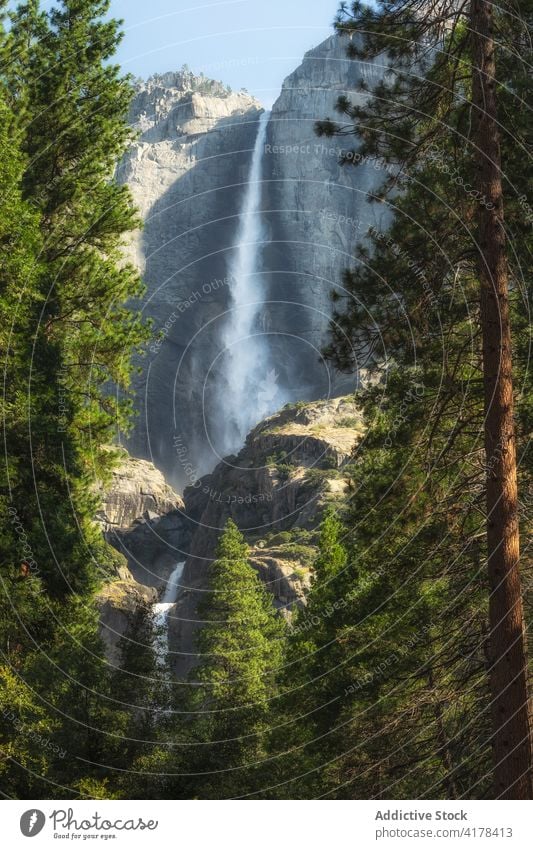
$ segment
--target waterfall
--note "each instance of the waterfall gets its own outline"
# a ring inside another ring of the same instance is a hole
[[[230,311],[222,335],[223,348],[220,390],[218,396],[218,408],[221,414],[219,433],[221,440],[220,450],[223,455],[233,453],[241,448],[248,432],[261,420],[274,412],[285,403],[278,382],[278,377],[269,344],[269,336],[261,331],[260,319],[265,303],[265,296],[261,278],[261,249],[266,239],[261,211],[263,153],[270,113],[265,112],[261,115],[253,153],[249,178],[239,219],[237,240],[229,267],[231,291]]]
[[[158,664],[164,667],[168,650],[168,616],[170,611],[177,599],[179,592],[179,586],[183,571],[185,562],[176,563],[176,565],[169,578],[161,601],[153,605],[153,614],[155,629],[155,634],[154,649]]]

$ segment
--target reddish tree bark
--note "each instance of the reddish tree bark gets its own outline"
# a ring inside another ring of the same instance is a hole
[[[494,769],[494,789],[497,799],[532,799],[531,749],[524,622],[519,567],[520,552],[519,546],[518,504],[513,394],[512,359],[500,147],[497,113],[495,50],[492,32],[492,3],[488,0],[471,0],[471,20],[473,47],[473,83],[472,96],[475,113],[474,151],[478,161],[478,187],[482,200],[479,205],[479,270],[481,289],[481,319],[483,342],[485,414],[485,445],[487,468],[486,500],[487,514],[488,571],[491,592],[489,610],[490,642],[490,679]]]

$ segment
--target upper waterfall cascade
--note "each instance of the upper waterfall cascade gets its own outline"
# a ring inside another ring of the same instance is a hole
[[[288,403],[348,394],[357,386],[357,376],[338,373],[321,353],[330,340],[331,292],[341,285],[343,271],[353,263],[349,245],[371,227],[380,228],[385,206],[365,202],[384,176],[368,162],[352,170],[339,167],[336,143],[317,139],[313,129],[317,118],[333,114],[340,90],[349,92],[354,104],[363,104],[367,93],[359,91],[359,83],[379,82],[380,66],[347,58],[344,40],[335,34],[309,52],[285,82],[268,116],[258,101],[246,92],[204,91],[197,81],[172,73],[138,84],[130,115],[137,137],[119,169],[120,183],[128,184],[145,225],[125,249],[128,259],[139,267],[147,287],[142,309],[156,331],[145,355],[136,361],[141,371],[133,377],[137,415],[126,443],[132,455],[151,459],[179,492],[216,467],[221,459],[240,450],[249,429]]]
[[[236,244],[228,269],[231,288],[230,310],[222,334],[224,352],[222,356],[222,378],[219,396],[219,408],[222,420],[220,427],[222,454],[229,454],[241,449],[248,432],[260,421],[271,414],[285,402],[269,343],[271,338],[260,323],[266,298],[262,275],[262,263],[261,254],[266,238],[261,206],[264,149],[270,113],[264,112],[261,116],[253,153],[249,177],[240,214]]]

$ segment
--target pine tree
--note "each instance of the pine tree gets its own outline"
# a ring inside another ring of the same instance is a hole
[[[276,729],[271,740],[272,757],[267,795],[282,798],[316,798],[325,788],[323,777],[323,766],[332,752],[328,735],[338,714],[339,691],[342,691],[342,649],[337,639],[339,612],[346,603],[343,593],[352,570],[348,567],[348,556],[345,544],[346,529],[333,511],[327,511],[320,528],[319,554],[313,565],[313,577],[305,608],[294,612],[288,631],[286,664],[280,677],[281,696],[279,702],[273,705],[273,724]]]
[[[25,483],[26,501],[20,508],[26,522],[35,524],[35,547],[43,552],[43,572],[53,593],[84,592],[94,586],[100,569],[109,572],[112,559],[91,519],[97,506],[93,482],[107,478],[116,455],[107,448],[121,429],[127,429],[132,400],[127,395],[131,371],[131,356],[145,336],[138,314],[124,305],[141,291],[138,271],[123,261],[122,246],[126,234],[139,223],[127,189],[116,184],[112,173],[131,136],[126,117],[132,90],[129,82],[110,61],[120,39],[119,22],[103,19],[110,3],[64,0],[43,16],[35,2],[24,4],[11,14],[12,28],[7,40],[5,77],[11,101],[17,107],[23,150],[27,158],[23,181],[25,195],[40,212],[42,274],[37,298],[32,299],[32,329],[27,340],[27,390],[32,396],[28,443],[23,450],[32,457]]]
[[[248,562],[248,548],[236,525],[230,519],[221,537],[217,551],[217,558],[210,567],[209,590],[200,614],[204,621],[198,642],[200,664],[191,674],[190,682],[193,692],[189,706],[191,712],[191,736],[196,745],[191,747],[187,760],[189,772],[201,773],[191,783],[189,794],[203,798],[227,798],[260,786],[262,780],[261,761],[265,756],[269,730],[269,710],[277,689],[276,679],[283,661],[284,627],[264,586]]]
[[[128,413],[129,403],[117,403],[109,389],[111,380],[121,395],[128,387],[131,353],[143,336],[138,316],[123,305],[139,288],[138,274],[123,261],[120,243],[137,220],[126,190],[116,187],[112,172],[130,134],[124,117],[130,88],[108,61],[118,41],[116,22],[98,20],[108,3],[66,3],[44,15],[37,2],[28,2],[13,13],[10,34],[1,33],[0,172],[1,203],[0,242],[2,328],[0,342],[5,377],[2,407],[6,464],[0,485],[2,541],[0,635],[3,663],[0,674],[8,692],[0,725],[7,742],[1,766],[3,785],[11,796],[34,798],[112,795],[109,767],[120,761],[126,767],[129,755],[121,735],[132,723],[132,713],[114,698],[113,683],[98,632],[98,612],[92,594],[103,574],[115,573],[118,556],[104,542],[93,518],[96,505],[92,482],[107,475],[114,455],[106,446]]]
[[[319,132],[357,134],[362,144],[355,159],[367,154],[393,167],[382,196],[394,185],[401,190],[412,180],[424,199],[425,180],[431,170],[440,173],[436,183],[447,183],[447,194],[461,195],[462,220],[455,219],[455,206],[444,207],[437,216],[438,230],[425,228],[414,236],[415,253],[421,256],[421,266],[408,266],[413,243],[401,236],[398,244],[404,260],[403,277],[413,292],[412,276],[421,268],[426,276],[419,277],[418,299],[407,314],[415,319],[414,351],[430,357],[431,335],[427,330],[431,311],[443,304],[446,293],[465,280],[470,292],[472,281],[477,288],[477,303],[471,315],[473,344],[477,346],[479,328],[484,401],[481,420],[485,436],[486,552],[490,582],[490,670],[494,760],[494,791],[498,798],[531,798],[531,755],[522,605],[518,567],[518,521],[507,256],[500,160],[501,132],[497,120],[497,84],[505,83],[520,90],[524,69],[505,58],[496,72],[493,28],[497,28],[501,54],[513,47],[513,41],[527,42],[524,23],[519,16],[507,17],[505,11],[494,13],[490,4],[474,0],[461,7],[449,2],[430,9],[423,3],[382,3],[375,10],[357,3],[349,10],[344,3],[337,22],[340,31],[351,35],[350,54],[367,59],[380,55],[395,66],[363,106],[353,107],[345,97],[339,101],[339,110],[357,123],[342,129],[327,121],[319,125]],[[503,141],[504,149],[523,140],[521,118],[507,123]],[[395,341],[396,328],[391,325],[390,293],[378,306],[378,314],[387,313],[386,338]],[[343,321],[354,335],[354,313],[349,307]],[[340,358],[346,366],[352,355],[341,343]],[[455,348],[456,375],[462,367],[459,346]],[[453,323],[446,321],[450,334],[446,340],[455,342]],[[511,218],[519,213],[517,204],[510,201]],[[400,281],[395,281],[392,288],[404,297]],[[453,404],[445,385],[441,397]],[[414,222],[427,211],[419,205]],[[452,254],[442,250],[441,234]],[[518,186],[524,178],[516,171]],[[365,31],[364,42],[356,33]],[[372,261],[372,274],[379,267]]]
[[[153,752],[162,733],[167,731],[169,710],[171,706],[168,677],[171,670],[160,670],[154,649],[155,631],[152,610],[149,605],[139,604],[129,617],[128,626],[118,645],[120,656],[119,668],[113,671],[111,677],[111,694],[117,709],[122,711],[124,718],[123,739],[113,767],[126,768],[149,752]]]
[[[22,520],[18,496],[29,456],[12,448],[24,442],[24,432],[27,427],[27,399],[24,387],[26,339],[31,333],[32,301],[38,296],[40,238],[37,214],[22,198],[20,185],[25,162],[18,148],[14,117],[7,105],[2,91],[0,95],[0,293],[0,309],[3,319],[0,329],[0,353],[2,362],[3,382],[1,409],[5,453],[0,480],[0,641],[2,657],[1,674],[5,681],[7,697],[2,709],[6,711],[7,721],[2,723],[8,755],[23,765],[38,766],[32,755],[31,737],[24,733],[16,734],[17,725],[27,729],[30,714],[37,718],[42,731],[47,725],[46,715],[30,691],[25,691],[20,674],[27,653],[33,651],[37,640],[49,638],[53,630],[45,597],[39,560],[32,546],[31,527]],[[17,793],[20,786],[18,776],[12,789]],[[2,762],[2,768],[7,770],[7,762]]]
[[[321,525],[319,541],[319,555],[313,565],[314,571],[312,586],[307,599],[307,605],[296,614],[289,633],[290,654],[287,669],[287,686],[293,693],[300,708],[309,694],[314,705],[320,704],[319,716],[314,710],[312,720],[316,728],[326,732],[331,727],[331,700],[336,701],[334,690],[339,684],[338,679],[332,682],[331,670],[335,668],[339,653],[336,641],[337,613],[346,602],[342,594],[347,582],[347,572],[351,572],[348,565],[348,554],[346,548],[346,530],[336,514],[332,511],[327,513]],[[300,686],[293,689],[296,680],[300,680]]]

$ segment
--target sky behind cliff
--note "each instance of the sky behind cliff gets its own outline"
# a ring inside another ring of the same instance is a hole
[[[186,62],[195,73],[201,71],[238,89],[245,87],[268,107],[277,96],[284,77],[300,64],[303,54],[331,34],[333,19],[338,6],[336,0],[211,0],[153,0],[149,3],[129,0],[113,0],[114,14],[125,20],[125,37],[118,56],[125,69],[144,78],[152,73],[176,69]]]
[[[202,72],[229,85],[234,89],[246,88],[268,108],[277,97],[283,79],[300,64],[304,53],[321,42],[332,33],[332,22],[338,7],[336,0],[221,0],[112,0],[111,7],[113,15],[124,20],[125,37],[118,53],[118,60],[127,71],[144,78],[154,73],[179,69],[185,62],[193,72]],[[44,0],[43,7],[50,7],[54,3]]]

